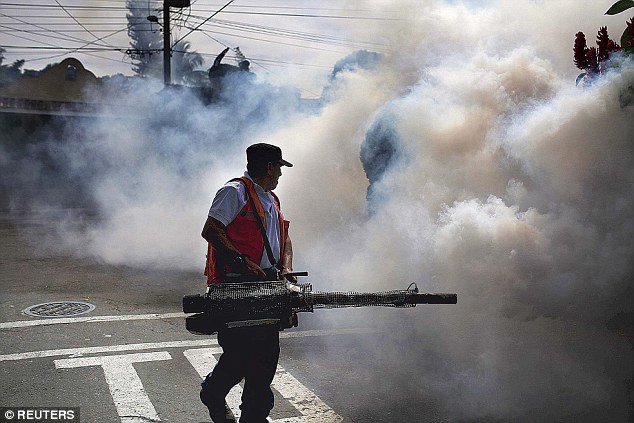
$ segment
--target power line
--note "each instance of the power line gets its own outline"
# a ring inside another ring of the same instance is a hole
[[[29,34],[41,37],[41,35],[32,31],[15,29],[5,25],[0,25],[0,27],[7,28],[7,29],[0,31],[0,32],[19,38],[25,39],[30,41],[39,42],[45,43],[45,42],[28,38],[12,33],[13,32],[20,32]],[[60,37],[52,35],[49,35],[45,38],[50,39],[55,39],[59,40],[64,41],[79,43],[84,43],[87,41],[72,37],[72,39]],[[100,45],[106,47],[113,47],[110,45]]]
[[[31,24],[26,21],[0,13],[0,16],[7,17],[17,21],[22,24],[27,24],[46,31],[61,35],[67,35],[62,32],[51,30],[37,24]],[[75,37],[70,36],[71,39],[66,38],[62,38],[50,36],[52,38],[56,38],[61,39],[67,41],[74,41],[83,43],[87,42],[85,40]],[[5,24],[4,27],[9,28]],[[24,31],[22,30],[16,30],[17,31]]]
[[[126,0],[87,0],[79,5],[62,5],[59,0],[55,0],[56,4],[30,4],[10,2],[0,2],[3,13],[9,10],[19,13],[13,17],[0,12],[0,18],[5,17],[17,21],[9,26],[0,24],[2,33],[40,44],[39,46],[2,46],[6,48],[27,49],[29,55],[47,51],[61,51],[53,56],[28,59],[34,61],[50,59],[73,53],[83,54],[111,61],[117,60],[93,54],[103,52],[130,54],[130,47],[117,47],[104,40],[129,29],[137,23],[145,23],[144,13],[160,12],[161,8],[127,7]],[[292,6],[238,5],[231,0],[226,3],[217,6],[207,4],[201,6],[192,0],[192,7],[174,12],[172,19],[176,35],[178,29],[187,30],[185,35],[179,38],[174,45],[180,42],[194,32],[203,35],[224,46],[229,46],[213,36],[229,37],[239,39],[341,54],[342,50],[322,48],[314,44],[319,44],[350,48],[368,48],[387,51],[387,46],[377,43],[347,40],[330,35],[283,28],[278,26],[257,25],[228,19],[214,19],[219,13],[256,16],[352,20],[371,20],[394,21],[399,19],[382,16],[365,16],[371,10],[318,7],[308,8]],[[327,66],[289,61],[249,57],[250,61],[268,72],[273,72],[265,66],[293,66],[316,70],[332,68]],[[91,41],[73,36],[78,32],[86,32],[96,39]],[[125,23],[126,18],[120,17],[122,11],[130,12],[125,16],[133,16],[137,19],[136,23]],[[69,46],[58,46],[52,39],[81,45]],[[36,38],[47,37],[48,42],[22,36],[16,33],[29,34]],[[77,18],[77,12],[96,12],[91,16]],[[133,31],[144,32],[153,30],[137,27]],[[202,56],[218,56],[212,53],[196,52]],[[164,49],[146,49],[138,51],[158,52]],[[199,16],[207,11],[213,11],[209,17]],[[293,13],[302,10],[306,13]],[[194,8],[198,14],[192,14]],[[364,14],[355,16],[356,12]],[[25,11],[34,12],[28,15]],[[38,24],[32,21],[37,18]]]
[[[235,21],[215,19],[211,19],[205,25],[209,27],[217,27],[240,31],[279,37],[325,44],[363,48],[385,49],[387,46],[377,43],[360,41],[352,42],[343,39],[325,35],[291,30],[266,26],[244,23]],[[95,23],[90,23],[91,27],[120,25],[120,22],[97,22]],[[72,24],[61,22],[55,22],[51,23],[40,23],[49,26],[67,26]],[[192,15],[188,15],[180,26],[187,27],[186,23],[188,18],[199,19],[204,19],[203,17]],[[29,23],[22,20],[22,25],[37,25],[34,23]],[[134,30],[142,32],[149,30],[141,29]],[[111,19],[106,16],[101,18]],[[95,32],[104,30],[92,30]],[[59,15],[58,18],[65,18]],[[63,31],[70,31],[66,29]]]
[[[81,29],[64,29],[63,32],[53,31],[49,29],[32,29],[30,30],[14,28],[3,24],[0,24],[2,26],[9,29],[3,32],[7,32],[10,30],[21,32],[27,32],[36,35],[44,34],[50,32],[63,34],[80,32],[85,34],[85,30]],[[93,29],[92,32],[97,33],[104,33],[112,32],[112,29]],[[148,29],[135,29],[136,32],[156,32],[156,30]],[[77,39],[82,42],[86,42],[88,41],[81,39],[82,40]]]
[[[59,39],[64,41],[77,42],[84,44],[76,50],[76,51],[87,46],[95,44],[104,46],[109,47],[113,46],[109,44],[96,44],[98,42],[115,35],[128,29],[127,25],[126,28],[120,29],[113,31],[109,31],[108,35],[101,37],[95,37],[96,39],[90,42],[76,37],[70,36],[70,39],[66,38],[54,37],[49,35],[50,38],[54,38]],[[28,24],[40,29],[56,34],[63,35],[67,35],[63,32],[51,30],[42,26],[35,24],[30,24],[23,20],[9,16],[0,12],[0,16],[8,17],[17,21],[23,24]],[[33,33],[33,35],[40,36],[37,34]],[[7,28],[11,28],[4,25],[2,25]],[[35,40],[31,40],[31,41],[39,42]],[[28,31],[22,31],[25,32],[30,32]]]
[[[325,44],[344,46],[358,47],[362,48],[364,47],[384,49],[388,47],[381,44],[369,42],[352,42],[331,36],[292,30],[282,29],[260,25],[248,24],[239,22],[214,19],[206,24],[206,26],[214,26],[234,30],[259,34],[269,35],[279,37]],[[191,16],[197,18],[199,17]]]
[[[399,21],[403,19],[397,18],[371,16],[332,15],[311,13],[292,13],[270,12],[261,12],[250,10],[245,11],[231,10],[225,10],[223,9],[233,2],[231,1],[213,14],[211,18],[221,11],[227,14],[271,16],[283,17],[306,18],[340,19],[349,20],[368,20],[391,21]],[[145,8],[110,6],[72,6],[68,5],[66,9],[87,10],[139,10],[145,10]],[[36,4],[4,3],[0,2],[0,6],[12,8],[27,8],[56,9],[57,5],[43,4]],[[201,8],[200,11],[213,11],[214,9]],[[324,11],[329,9],[320,9]]]
[[[24,22],[20,24],[14,24],[12,25],[25,26],[40,26],[45,25],[51,27],[76,26],[76,24],[67,22],[50,23],[44,22]],[[106,26],[115,27],[127,26],[127,23],[123,20],[120,22],[109,22],[91,23],[87,25],[94,26],[98,26],[102,27]],[[141,22],[141,24],[146,24],[146,22]],[[147,22],[148,26],[151,23]]]
[[[340,51],[334,50],[304,45],[279,41],[270,40],[242,35],[238,35],[224,32],[213,31],[214,34],[224,35],[236,38],[245,39],[261,42],[268,43],[272,43],[280,45],[283,45],[308,49],[333,53],[343,53]]]
[[[71,47],[62,47],[47,43],[35,40],[28,39],[27,37],[19,37],[31,41],[42,43],[47,45],[41,46],[31,46],[3,45],[3,47],[8,48],[18,49],[41,50],[73,50],[71,52],[80,51],[76,49]],[[127,48],[107,47],[86,47],[81,49],[81,52],[88,51],[116,51],[120,52]]]
[[[58,0],[55,0],[55,1],[62,9],[65,13],[69,16],[79,25],[87,32],[91,35],[96,39],[99,38],[89,30],[82,24],[66,9],[64,7]]]
[[[48,10],[58,10],[58,5],[42,4],[26,4],[4,3],[0,3],[0,6],[3,6],[3,10],[22,10],[26,9],[35,10],[39,9]],[[114,11],[137,10],[145,10],[146,8],[127,7],[111,6],[73,6],[69,5],[65,8],[73,10],[82,10],[93,11],[97,10],[106,11]]]
[[[177,44],[193,32],[197,30],[204,24],[226,8],[235,0],[229,0],[229,2],[228,2],[214,13],[202,22],[197,26],[189,31],[186,35],[182,37],[177,41],[173,44]]]
[[[97,42],[121,32],[122,32],[128,29],[126,28],[119,30],[102,37],[97,38],[95,41],[89,42],[80,47],[73,49],[71,49],[68,53],[64,53],[57,56],[53,56],[50,58],[58,57],[67,54],[79,51],[79,50],[84,49],[88,46]]]
[[[46,45],[40,46],[15,46],[7,45],[2,47],[8,48],[36,50],[70,50],[72,53],[82,51],[116,51],[121,52],[125,51],[128,47],[85,47],[81,49],[77,49],[72,47],[63,47],[57,46],[53,44],[45,43],[43,41],[31,40],[25,37],[19,37],[29,41],[33,41],[37,43],[47,44]],[[154,51],[163,51],[158,49],[154,49]]]
[[[37,15],[30,14],[26,15],[13,15],[11,16],[22,18],[34,18],[55,19],[68,19],[68,17],[63,15]],[[114,19],[118,18],[115,16],[85,16],[81,19],[87,20]],[[125,20],[124,16],[121,20]]]

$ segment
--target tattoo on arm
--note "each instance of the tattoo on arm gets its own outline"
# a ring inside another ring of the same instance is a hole
[[[201,234],[218,252],[221,255],[228,258],[236,256],[240,253],[232,244],[227,235],[225,226],[218,220],[212,217],[208,217]]]

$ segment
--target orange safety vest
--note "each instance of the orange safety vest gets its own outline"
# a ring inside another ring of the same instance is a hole
[[[233,246],[242,254],[246,255],[250,260],[259,265],[264,251],[264,240],[255,213],[259,215],[266,230],[265,211],[255,189],[255,185],[248,177],[244,176],[230,181],[238,181],[243,184],[253,199],[256,211],[247,196],[247,202],[233,221],[226,227],[227,235]],[[221,258],[212,244],[208,243],[207,261],[204,273],[207,277],[207,284],[221,283],[224,275],[232,271],[230,264]],[[280,233],[280,259],[278,265],[280,267],[285,249],[285,242],[288,232],[289,222],[284,220],[281,211],[279,198],[271,191],[278,214]]]

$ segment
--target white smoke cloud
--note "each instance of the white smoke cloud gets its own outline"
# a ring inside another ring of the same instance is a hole
[[[432,401],[447,421],[629,421],[632,417],[632,297],[634,210],[634,104],[628,94],[634,84],[634,64],[626,60],[605,77],[584,88],[575,88],[572,46],[577,30],[591,34],[608,19],[600,15],[610,6],[590,2],[382,2],[378,7],[404,10],[405,21],[376,22],[350,28],[350,34],[373,34],[378,41],[391,43],[395,52],[385,55],[376,68],[340,72],[329,88],[328,102],[313,113],[299,113],[296,93],[260,84],[235,85],[221,102],[205,107],[195,97],[175,93],[147,96],[137,90],[127,98],[141,119],[105,119],[93,125],[68,128],[74,137],[55,147],[74,180],[78,178],[99,213],[99,222],[66,220],[60,233],[66,246],[109,263],[197,270],[203,267],[205,246],[199,234],[215,190],[226,180],[243,172],[245,146],[261,140],[278,144],[295,167],[284,170],[278,191],[291,226],[297,270],[308,270],[317,290],[382,290],[404,288],[414,280],[423,291],[458,292],[458,306],[420,306],[410,312],[362,314],[386,330],[385,346],[367,351],[383,360],[384,371]],[[375,133],[395,151],[373,181],[370,195],[360,151],[372,142]]]
[[[388,58],[381,72],[360,72],[341,82],[338,102],[327,110],[347,104],[363,116],[341,113],[327,120],[330,128],[344,122],[361,129],[346,146],[337,139],[307,129],[310,143],[330,152],[334,158],[357,150],[373,121],[381,118],[394,128],[402,157],[372,187],[379,200],[372,217],[356,208],[336,208],[363,192],[365,183],[341,199],[338,188],[318,180],[316,186],[326,186],[316,203],[314,192],[306,195],[295,181],[284,184],[285,196],[294,199],[294,214],[306,225],[318,225],[318,237],[297,250],[308,255],[308,266],[327,289],[392,289],[417,280],[424,290],[458,292],[458,310],[425,310],[408,330],[402,314],[371,319],[388,328],[386,341],[397,345],[373,350],[393,372],[392,379],[445,401],[450,421],[629,421],[632,417],[632,364],[631,326],[632,222],[634,111],[629,95],[634,79],[631,60],[588,88],[575,88],[573,78],[561,76],[556,66],[565,62],[540,58],[545,39],[535,36],[521,41],[521,28],[537,23],[537,18],[516,27],[517,19],[501,10],[486,9],[467,17],[467,8],[458,5],[456,13],[463,15],[466,43],[458,42],[458,31],[450,33],[449,42],[441,47],[424,37],[420,45],[405,44],[400,53]],[[354,180],[349,170],[330,165],[329,177],[341,187]],[[312,182],[329,167],[321,162],[298,177]],[[439,7],[437,29],[449,27],[441,18],[452,6]],[[535,5],[520,3],[513,11],[531,10]],[[295,145],[288,141],[285,146],[293,153]],[[470,30],[484,35],[470,38]],[[428,28],[420,33],[442,33]],[[312,206],[300,210],[303,200]],[[330,230],[323,230],[324,215]],[[360,106],[357,95],[367,98]]]

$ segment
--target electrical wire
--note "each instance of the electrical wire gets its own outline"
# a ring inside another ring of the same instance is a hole
[[[178,39],[174,44],[177,44],[192,33],[200,28],[201,26],[221,12],[235,1],[233,0],[229,0],[226,4],[219,9],[193,29],[192,29],[184,36]]]
[[[328,52],[333,53],[343,53],[340,51],[317,47],[279,41],[273,40],[269,40],[258,37],[252,37],[244,35],[238,35],[230,33],[223,32],[217,31],[213,31],[214,34],[226,35],[231,37],[236,38],[251,40],[266,43],[271,43],[279,45],[283,45],[308,49],[312,50]]]
[[[232,9],[255,9],[278,10],[297,10],[304,11],[308,10],[312,11],[345,12],[376,12],[372,9],[321,7],[289,6],[263,5],[247,5],[232,5]],[[114,0],[87,0],[96,3],[106,3],[110,6],[78,5],[67,5],[66,8],[88,9],[101,9],[106,7],[109,9],[125,10],[130,8],[145,9],[145,7],[130,7],[126,6],[127,0],[122,0],[118,1]],[[24,7],[31,8],[55,8],[56,6],[49,4],[26,3],[4,2],[0,2],[0,6],[16,8]],[[206,4],[196,8],[197,10],[213,12],[223,5],[221,4]],[[381,13],[388,13],[401,14],[399,10],[389,11],[384,11]],[[316,14],[299,14],[303,16],[313,16]],[[316,15],[319,17],[328,17],[331,15]],[[192,1],[190,7],[199,2]],[[111,6],[120,2],[122,6]],[[252,11],[248,10],[240,13],[249,13]]]
[[[64,52],[52,56],[36,58],[28,61],[44,60],[77,52],[109,60],[115,59],[98,56],[93,52],[106,52],[129,53],[130,47],[118,47],[105,40],[131,28],[143,19],[140,12],[146,12],[149,16],[153,11],[160,12],[160,8],[150,9],[151,0],[142,8],[123,0],[88,0],[80,5],[62,5],[59,0],[55,0],[55,4],[0,2],[3,12],[14,11],[19,14],[12,16],[0,12],[0,16],[18,21],[9,25],[0,24],[0,33],[40,44],[39,46],[3,46],[7,48],[29,48],[36,51],[56,50]],[[347,40],[329,35],[289,29],[273,26],[259,25],[227,19],[214,19],[219,13],[241,15],[278,17],[398,21],[390,17],[351,15],[358,13],[374,12],[372,10],[319,7],[309,8],[294,6],[233,5],[235,0],[219,5],[200,5],[201,2],[192,1],[198,14],[192,14],[193,7],[176,10],[172,16],[172,27],[176,45],[195,31],[228,48],[228,43],[219,40],[218,36],[239,39],[341,54],[346,52],[320,47],[315,44],[349,48],[370,48],[374,50],[388,50],[387,46],[377,43]],[[328,66],[270,59],[248,57],[250,62],[272,73],[266,66],[294,66],[317,70],[332,68]],[[88,16],[77,19],[74,13],[85,11],[97,13],[127,11],[128,24],[116,16]],[[81,45],[77,46],[62,46],[36,39],[45,35],[48,41],[57,40]],[[91,42],[71,34],[78,32],[85,32],[95,38]],[[134,28],[135,33],[154,31],[150,22],[150,29]],[[61,10],[68,16],[45,13]],[[195,52],[203,56],[214,57],[218,54]],[[143,49],[144,52],[157,52],[163,49]],[[199,16],[206,11],[213,11],[208,17]],[[187,30],[184,36],[178,37],[179,30]],[[130,23],[128,16],[134,17],[138,22]],[[25,10],[37,13],[25,15]],[[33,22],[34,18],[43,21],[38,23]],[[62,21],[70,18],[74,23]],[[35,39],[20,34],[32,35]],[[19,19],[28,17],[29,21]],[[341,15],[332,15],[333,11]]]
[[[31,31],[15,29],[5,25],[0,24],[0,27],[7,29],[3,30],[0,30],[0,32],[4,33],[10,36],[44,44],[53,45],[42,41],[33,39],[15,34],[12,32],[25,33],[40,36],[40,35]],[[64,41],[79,43],[85,43],[85,40],[77,39],[70,39],[56,36],[52,35],[49,35],[45,38],[50,39],[56,39]],[[101,47],[114,48],[114,46],[108,45],[100,45]]]
[[[358,48],[370,48],[386,50],[388,49],[386,45],[370,42],[352,42],[343,39],[330,36],[313,33],[275,28],[266,26],[241,23],[241,22],[218,20],[213,20],[204,25],[207,27],[215,27],[263,35],[268,35],[272,36],[316,43]]]
[[[60,35],[67,35],[63,32],[52,30],[37,24],[31,24],[24,20],[9,16],[3,13],[0,13],[0,16],[8,17],[19,22],[23,24],[27,24],[43,30],[49,32]],[[75,42],[86,43],[87,41],[76,37],[70,36],[68,38],[64,38],[49,36],[49,38],[56,38],[61,40]],[[31,31],[27,31],[23,30],[15,29],[17,31],[21,31],[25,32],[34,33]],[[8,28],[6,25],[2,25]]]
[[[89,30],[72,15],[58,0],[55,0],[55,1],[62,9],[65,13],[69,16],[79,25],[87,32],[91,35],[96,39],[99,38]]]

